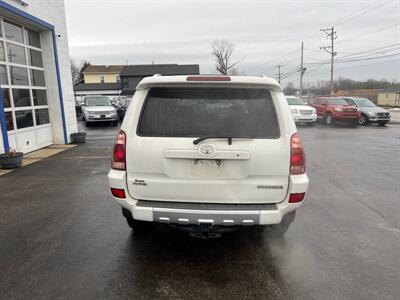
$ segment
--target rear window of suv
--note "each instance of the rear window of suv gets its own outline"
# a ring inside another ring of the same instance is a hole
[[[150,89],[139,121],[138,136],[165,137],[191,137],[214,136],[244,138],[279,138],[279,127],[273,102],[269,91],[264,89],[238,88],[195,88],[162,87]]]

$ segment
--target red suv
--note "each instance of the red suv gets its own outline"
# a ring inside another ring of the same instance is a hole
[[[356,127],[360,116],[360,111],[357,107],[350,105],[341,97],[318,97],[309,105],[316,109],[318,119],[323,119],[326,125],[332,125],[336,121],[342,121],[347,123],[352,126]]]

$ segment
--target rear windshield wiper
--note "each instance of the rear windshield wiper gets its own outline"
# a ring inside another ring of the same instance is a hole
[[[231,145],[232,143],[232,137],[228,136],[203,136],[198,138],[193,141],[193,144],[196,145],[201,142],[207,139],[228,139],[228,144]]]

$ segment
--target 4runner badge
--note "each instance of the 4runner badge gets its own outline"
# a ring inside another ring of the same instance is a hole
[[[215,151],[215,146],[210,144],[204,144],[199,147],[199,149],[200,153],[204,155],[210,155],[214,153]]]

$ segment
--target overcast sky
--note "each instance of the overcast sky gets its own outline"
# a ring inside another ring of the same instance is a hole
[[[336,42],[337,59],[355,59],[400,53],[400,0],[350,0],[267,1],[181,0],[170,1],[152,0],[143,1],[127,0],[65,0],[69,42],[71,57],[78,63],[82,60],[87,60],[94,64],[124,64],[177,63],[181,64],[192,63],[200,64],[201,73],[215,73],[213,59],[210,54],[210,43],[217,39],[226,39],[235,44],[234,60],[241,61],[238,65],[239,71],[247,75],[257,75],[264,74],[275,77],[277,70],[276,65],[281,64],[283,74],[295,70],[300,63],[300,45],[303,40],[306,48],[304,54],[306,63],[316,63],[329,59],[329,55],[318,48],[330,44],[320,29],[336,24],[337,37]],[[378,59],[335,64],[335,77],[341,76],[356,79],[395,79],[400,81],[400,55]],[[329,80],[330,65],[309,65],[304,81]],[[392,45],[379,52],[367,52],[351,56],[351,54]],[[292,80],[297,85],[298,73],[283,81],[284,84]]]

